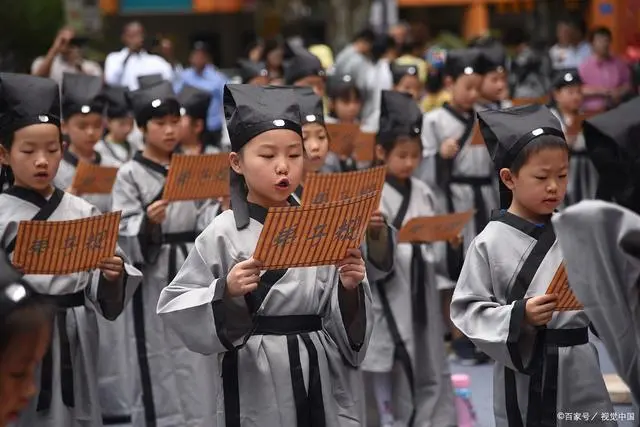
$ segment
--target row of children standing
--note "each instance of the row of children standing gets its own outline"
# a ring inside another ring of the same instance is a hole
[[[357,425],[365,420],[360,365],[371,381],[382,425],[456,425],[436,289],[450,288],[462,261],[461,253],[486,222],[497,201],[490,158],[485,147],[468,145],[475,101],[491,73],[501,73],[499,60],[491,62],[492,53],[473,49],[449,53],[446,79],[452,90],[452,103],[423,117],[411,92],[418,75],[414,67],[394,67],[396,91],[382,92],[375,158],[388,169],[380,211],[373,216],[362,252],[352,252],[339,267],[296,269],[260,274],[260,265],[251,256],[267,207],[297,203],[291,193],[300,194],[305,173],[327,170],[345,171],[358,166],[348,157],[331,160],[323,110],[324,72],[316,57],[300,54],[287,83],[312,87],[312,91],[230,84],[225,93],[225,109],[232,148],[232,213],[219,201],[167,203],[160,200],[169,162],[181,136],[184,151],[203,152],[197,136],[206,115],[207,96],[195,90],[179,102],[168,84],[161,83],[125,95],[110,87],[110,107],[120,106],[120,113],[109,113],[109,136],[98,145],[102,106],[101,86],[85,77],[63,87],[64,129],[71,143],[57,161],[62,163],[58,177],[53,137],[43,146],[52,156],[37,188],[20,177],[23,160],[11,156],[22,149],[3,143],[18,183],[0,197],[10,198],[23,187],[49,197],[52,181],[68,190],[63,196],[81,205],[68,178],[79,159],[100,164],[109,157],[96,147],[130,157],[120,168],[113,193],[93,202],[107,210],[122,210],[121,244],[128,282],[145,273],[141,287],[125,286],[122,312],[115,323],[100,322],[101,348],[85,344],[99,362],[80,381],[95,389],[100,376],[100,392],[83,394],[77,405],[61,400],[58,411],[30,411],[42,425],[82,425],[119,424],[148,425],[215,425],[244,425],[260,420],[261,425],[324,425]],[[436,245],[394,244],[394,232],[411,218],[467,209],[478,208],[477,220],[465,231],[464,242]],[[32,122],[58,130],[54,98],[44,116],[39,86],[31,93],[16,94],[7,107],[10,112],[30,95],[30,109],[18,108],[18,130],[32,131]],[[330,118],[354,120],[360,95],[347,76],[333,76],[328,85]],[[141,152],[129,151],[117,125],[127,126],[125,96],[146,139]],[[14,87],[25,87],[24,76],[2,75],[3,98]],[[307,326],[286,340],[289,357],[280,357],[293,319]],[[307,385],[294,382],[297,363],[308,374]],[[459,353],[474,359],[480,356],[470,347],[458,345]],[[15,218],[1,223],[15,234]],[[254,70],[245,81],[256,79],[262,71]],[[438,171],[430,181],[422,172]],[[303,292],[298,282],[314,284]],[[369,281],[363,280],[365,263]],[[301,362],[299,344],[305,347]],[[52,293],[46,285],[38,291]],[[291,381],[271,379],[291,376]],[[424,168],[429,159],[436,165]]]

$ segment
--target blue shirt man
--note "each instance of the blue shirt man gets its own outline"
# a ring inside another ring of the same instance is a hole
[[[175,86],[176,93],[179,93],[183,85],[187,84],[199,89],[210,92],[212,96],[207,119],[207,130],[213,133],[221,132],[223,123],[223,114],[222,103],[224,86],[227,82],[227,77],[216,69],[211,63],[208,46],[203,42],[199,41],[194,44],[189,60],[191,67],[183,71],[180,78]]]

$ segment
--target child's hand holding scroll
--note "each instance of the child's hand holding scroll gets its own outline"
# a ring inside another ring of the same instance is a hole
[[[114,256],[112,257],[103,259],[100,263],[98,267],[101,271],[104,278],[109,282],[115,282],[120,279],[123,274],[124,270],[124,262],[122,258],[118,256]]]
[[[528,323],[533,326],[541,326],[545,325],[551,321],[553,313],[556,307],[558,298],[557,294],[549,294],[547,295],[542,295],[533,297],[527,300],[525,310],[525,318]]]
[[[243,296],[255,290],[259,284],[260,278],[260,271],[261,263],[252,257],[233,266],[227,276],[226,290],[226,294],[231,297],[236,297]]]
[[[360,249],[349,249],[345,258],[337,264],[341,282],[345,289],[350,290],[356,289],[360,283],[365,279],[365,265]]]

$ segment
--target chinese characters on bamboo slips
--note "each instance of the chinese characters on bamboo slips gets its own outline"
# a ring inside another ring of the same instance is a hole
[[[557,294],[558,296],[556,311],[563,311],[582,310],[584,307],[577,299],[569,286],[567,275],[564,263],[562,263],[556,272],[545,294]]]
[[[298,207],[270,208],[253,257],[262,262],[264,269],[278,269],[308,266],[333,265],[345,258],[348,249],[359,247],[374,209],[377,208],[377,193],[373,193],[347,200],[319,205],[310,205]]]
[[[381,166],[360,171],[340,173],[322,174],[310,174],[306,180],[301,202],[301,206],[313,205],[344,200],[363,195],[377,192],[376,207],[379,203],[385,179],[385,167]]]
[[[77,194],[107,194],[111,193],[116,177],[118,170],[116,167],[105,167],[87,162],[83,161],[79,161],[73,181],[72,186],[77,192]]]
[[[26,274],[67,274],[95,269],[102,259],[114,256],[115,252],[121,213],[120,211],[77,220],[61,221],[21,221],[18,230],[15,253],[12,263]]]
[[[353,157],[356,161],[369,162],[373,160],[375,143],[375,133],[362,132],[357,124],[327,124],[326,126],[329,137],[329,150],[341,156],[348,157]]]
[[[172,158],[163,194],[162,200],[171,201],[191,200],[212,199],[229,195],[229,163],[228,154],[221,153],[219,154],[208,154],[195,156],[174,154]]]
[[[407,222],[401,229],[398,234],[398,241],[404,243],[427,243],[441,241],[450,241],[458,237],[467,223],[474,217],[475,209],[470,211],[439,216],[423,217],[414,218]]]

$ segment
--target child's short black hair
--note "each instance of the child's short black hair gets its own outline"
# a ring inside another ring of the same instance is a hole
[[[569,148],[565,140],[559,136],[544,134],[530,141],[516,156],[509,168],[513,174],[517,174],[527,162],[531,156],[545,149],[561,149],[569,153]]]

